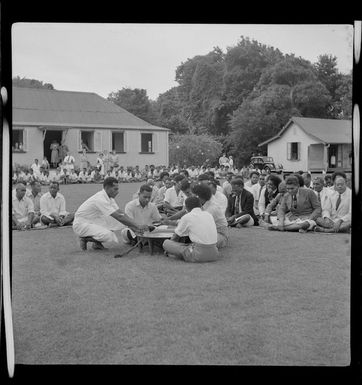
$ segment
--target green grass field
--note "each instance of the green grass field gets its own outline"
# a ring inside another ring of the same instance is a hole
[[[190,264],[157,254],[150,255],[146,252],[133,251],[122,259],[112,257],[129,246],[121,245],[119,249],[81,252],[77,238],[71,228],[51,229],[24,232],[16,231],[12,233],[13,307],[16,358],[16,364],[116,364],[255,365],[342,366],[349,365],[350,289],[350,234],[285,234],[254,227],[250,229],[232,229],[229,247],[223,249],[220,261],[206,264]],[[61,191],[66,197],[68,210],[73,211],[89,196],[101,189],[101,185],[61,185]],[[122,184],[117,199],[121,209],[138,188],[139,184]]]

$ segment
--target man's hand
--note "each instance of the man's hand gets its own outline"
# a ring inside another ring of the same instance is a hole
[[[149,230],[149,229],[148,225],[138,225],[137,230],[137,232],[142,233],[140,234],[144,233],[144,232]]]
[[[232,224],[235,220],[236,219],[236,215],[233,215],[228,218],[227,219],[228,224]]]

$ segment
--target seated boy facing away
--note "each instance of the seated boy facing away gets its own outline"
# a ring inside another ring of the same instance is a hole
[[[195,196],[191,196],[185,200],[185,204],[187,212],[180,220],[171,239],[164,241],[163,246],[166,255],[171,254],[187,262],[209,262],[217,260],[220,255],[216,246],[217,240],[217,232],[215,223],[212,215],[208,212],[201,210],[201,203],[199,198]],[[179,242],[181,237],[190,237],[191,243],[187,244]]]

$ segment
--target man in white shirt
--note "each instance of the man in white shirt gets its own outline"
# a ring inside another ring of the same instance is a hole
[[[346,179],[342,176],[336,176],[334,183],[334,187],[335,191],[331,193],[323,211],[322,212],[322,216],[316,219],[317,226],[315,228],[315,232],[349,232],[351,227],[352,197],[351,189],[348,188],[346,184]]]
[[[30,229],[33,221],[34,215],[34,207],[33,203],[30,198],[26,196],[26,188],[24,184],[18,183],[16,187],[12,194],[12,229],[23,230]]]
[[[66,205],[64,196],[59,192],[59,183],[52,181],[49,186],[49,192],[45,193],[40,199],[40,206],[41,222],[50,227],[56,227],[60,226],[71,225],[74,218],[74,214],[66,211]]]
[[[27,189],[26,196],[32,200],[34,208],[34,216],[32,222],[32,227],[36,227],[41,225],[40,220],[41,215],[40,212],[40,199],[42,195],[41,190],[41,185],[39,181],[33,181],[30,183],[31,191]]]
[[[88,173],[86,168],[82,168],[84,169],[79,172],[78,179],[79,183],[87,183],[88,181]]]
[[[152,225],[153,222],[158,222],[161,220],[161,216],[155,204],[151,202],[152,192],[152,187],[147,184],[143,184],[139,190],[138,197],[127,203],[125,207],[125,211],[126,215],[137,223],[144,225]],[[133,230],[127,227],[122,230],[122,236],[124,243],[128,243],[135,244],[137,236]]]
[[[181,182],[185,179],[182,175],[177,175],[174,179],[174,186],[166,190],[165,194],[164,203],[164,209],[165,211],[170,213],[174,213],[181,209],[183,206],[185,198],[181,190]]]
[[[225,214],[226,208],[225,210],[221,209],[216,200],[212,194],[210,187],[203,184],[198,184],[200,185],[195,185],[192,189],[192,193],[200,199],[202,210],[209,212],[212,216],[216,225],[217,231],[217,243],[216,245],[218,249],[226,246],[228,242],[229,237],[228,224]]]
[[[228,198],[230,195],[232,191],[231,181],[234,175],[232,172],[228,172],[226,175],[226,179],[222,186],[224,195]]]
[[[220,207],[221,211],[225,214],[227,208],[228,202],[227,198],[226,198],[225,194],[217,190],[217,186],[218,186],[215,180],[210,180],[208,184],[212,194],[212,198],[217,206]]]
[[[71,171],[72,170],[74,169],[75,158],[70,154],[72,153],[68,152],[63,161],[64,165],[64,166],[68,172],[69,175]]]
[[[313,189],[321,205],[322,213],[326,210],[329,203],[329,198],[333,192],[332,190],[326,187],[324,187],[324,178],[319,176],[318,176],[313,179]]]
[[[201,203],[198,197],[194,196],[186,198],[185,205],[188,213],[181,218],[175,230],[175,233],[170,240],[165,240],[163,246],[166,255],[172,254],[181,259],[188,262],[209,262],[217,260],[219,256],[218,250],[216,246],[217,240],[217,231],[215,223],[212,216],[209,212],[201,210]],[[181,237],[189,237],[191,241],[191,244],[187,244],[179,242]]]
[[[32,164],[30,168],[33,170],[33,173],[36,178],[39,178],[40,174],[40,165],[38,161],[38,159],[35,159],[33,164]]]
[[[93,249],[104,249],[103,242],[106,246],[119,243],[114,231],[121,230],[126,226],[136,232],[142,232],[148,230],[148,226],[137,223],[120,210],[114,198],[118,195],[119,191],[118,181],[115,178],[111,177],[104,180],[103,185],[103,189],[89,198],[79,207],[74,216],[73,229],[76,235],[80,236],[80,246],[82,250],[87,250],[87,242],[93,242]]]
[[[249,176],[251,178],[246,182],[244,184],[244,188],[250,192],[254,195],[253,188],[258,184],[259,178],[259,173],[256,171],[252,171]]]

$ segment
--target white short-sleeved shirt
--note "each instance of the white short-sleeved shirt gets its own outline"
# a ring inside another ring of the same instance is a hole
[[[347,188],[343,194],[341,194],[341,201],[339,205],[338,209],[336,209],[336,205],[339,195],[339,194],[336,190],[329,195],[328,203],[325,209],[322,214],[323,216],[335,221],[335,220],[340,219],[344,221],[344,222],[351,221],[352,203],[352,193],[351,189],[347,187]]]
[[[78,221],[107,226],[108,221],[105,219],[120,208],[114,199],[109,197],[104,189],[101,190],[86,200],[77,210],[74,218],[74,222]]]
[[[216,191],[212,198],[214,199],[217,205],[217,207],[218,205],[224,214],[227,208],[228,202],[228,201],[224,193],[220,192],[221,191]]]
[[[63,195],[61,193],[57,192],[57,194],[55,198],[53,198],[49,191],[40,198],[40,211],[41,215],[45,215],[46,216],[51,217],[51,213],[55,213],[59,215],[67,215],[65,199]]]
[[[28,214],[32,212],[34,213],[34,206],[32,200],[28,197],[26,195],[19,201],[14,190],[12,194],[12,213],[18,221],[23,221],[27,219],[28,218]]]
[[[151,225],[153,221],[158,221],[162,218],[155,204],[151,202],[149,202],[146,207],[142,207],[139,201],[139,197],[126,204],[125,209],[125,213],[136,222],[142,224]]]
[[[206,211],[202,211],[201,208],[194,208],[192,211],[184,215],[180,220],[174,232],[179,236],[188,236],[192,242],[208,245],[217,243],[217,231],[215,223],[213,217],[210,213]]]
[[[185,196],[182,191],[179,191],[179,194],[177,195],[176,191],[174,186],[166,190],[165,195],[164,201],[169,203],[172,207],[176,207],[183,206],[185,198]]]
[[[212,198],[204,203],[201,210],[209,212],[212,216],[216,225],[217,231],[223,231],[228,225],[225,214],[225,211],[222,211],[215,201],[212,196]]]

